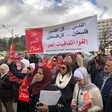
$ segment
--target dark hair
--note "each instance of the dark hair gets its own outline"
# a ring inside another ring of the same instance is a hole
[[[105,64],[107,59],[102,56],[97,60],[98,65],[99,65],[103,68]]]
[[[69,73],[70,75],[71,69],[70,65],[66,62],[64,62],[60,65],[65,65],[67,68],[67,73]]]
[[[51,59],[54,60],[52,59],[58,60],[58,58],[59,57],[55,56]]]
[[[100,50],[104,53],[105,53],[105,49],[101,47],[99,50]]]

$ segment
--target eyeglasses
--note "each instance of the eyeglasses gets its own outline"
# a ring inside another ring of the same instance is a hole
[[[60,69],[65,70],[63,69],[67,69],[64,67],[60,67]]]
[[[31,70],[31,67],[27,67],[28,70]]]

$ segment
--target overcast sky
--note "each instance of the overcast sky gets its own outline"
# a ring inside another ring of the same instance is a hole
[[[93,15],[97,14],[98,20],[112,18],[112,0],[0,0],[0,38],[11,36],[10,32],[11,32],[13,28],[14,34],[14,35],[18,35],[20,36],[23,34],[25,34],[25,28],[30,28],[36,27],[49,26],[67,22],[75,20],[77,18],[88,16],[93,14]],[[5,25],[9,30],[9,31],[5,28],[1,25]]]

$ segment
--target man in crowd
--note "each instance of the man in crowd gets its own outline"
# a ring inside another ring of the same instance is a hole
[[[100,48],[100,50],[96,52],[97,55],[91,59],[88,63],[87,68],[89,74],[91,74],[91,79],[92,83],[94,83],[96,75],[97,74],[99,73],[100,69],[97,68],[97,65],[104,65],[107,60],[107,58],[105,54],[105,50]]]
[[[95,80],[96,87],[97,85],[101,91],[103,100],[103,104],[104,108],[103,110],[104,110],[103,112],[105,112],[105,110],[106,105],[109,98],[110,94],[112,90],[112,57],[108,57],[110,58],[106,61],[106,63],[104,67],[104,72],[103,70],[100,74],[96,75]]]

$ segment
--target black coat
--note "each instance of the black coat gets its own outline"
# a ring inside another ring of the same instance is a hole
[[[112,94],[109,98],[108,103],[107,103],[105,112],[112,112]]]
[[[0,79],[0,96],[2,101],[7,102],[13,100],[13,93],[12,84],[13,84],[10,79],[9,76],[10,75],[6,75],[1,78]]]
[[[72,76],[69,82],[65,88],[61,89],[59,88],[61,92],[61,93],[65,100],[69,109],[69,112],[73,111],[71,109],[71,103],[73,95],[73,93],[76,82],[74,79],[74,77]],[[51,82],[54,84],[56,80],[56,78]]]
[[[29,87],[30,95],[30,103],[29,112],[37,112],[37,109],[35,107],[37,102],[39,102],[39,95],[41,94],[32,95],[31,90],[33,86],[33,84]],[[62,110],[58,107],[58,105],[52,106],[48,106],[49,110],[49,112],[69,112],[67,106],[67,105],[62,95],[60,99],[58,102],[58,104],[60,104],[64,105],[64,109],[63,107]],[[57,89],[53,84],[49,84],[46,89],[46,90],[53,91],[57,90]],[[60,109],[61,111],[58,110]],[[47,96],[46,95],[46,97],[47,97]]]

